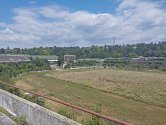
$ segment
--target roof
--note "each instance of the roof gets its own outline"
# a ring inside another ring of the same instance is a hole
[[[54,55],[27,55],[25,56],[29,58],[32,57],[33,59],[36,58],[49,60],[58,60],[58,56]]]
[[[63,55],[66,56],[76,56],[74,55]]]
[[[30,61],[26,56],[22,55],[14,55],[4,54],[0,54],[0,63],[7,62],[23,62]]]

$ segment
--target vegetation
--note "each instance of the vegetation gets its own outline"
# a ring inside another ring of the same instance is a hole
[[[11,114],[1,107],[0,108],[0,112],[4,113],[6,115],[11,119],[16,122],[16,125],[30,125],[26,120],[26,118],[22,116],[19,116],[15,117],[11,115]]]
[[[79,60],[75,62],[71,62],[67,63],[67,66],[66,64],[65,68],[69,68],[82,67],[87,67],[94,66],[101,65],[101,62],[100,62],[96,60]]]
[[[41,106],[45,106],[45,102],[44,99],[36,96],[22,95],[21,97],[25,99],[35,103]]]
[[[91,58],[106,59],[103,64],[102,66],[106,67],[109,66],[114,66],[120,68],[130,69],[147,70],[155,70],[166,71],[166,67],[165,60],[148,61],[144,62],[135,61],[135,62],[130,60],[130,58],[135,58],[140,56],[149,57],[166,57],[166,41],[162,42],[156,43],[151,43],[147,44],[143,43],[128,45],[130,44],[124,45],[118,45],[110,46],[112,45],[98,46],[93,45],[90,47],[81,47],[83,48],[77,47],[57,47],[55,46],[53,47],[25,48],[24,49],[16,48],[11,49],[7,48],[6,49],[2,48],[0,50],[0,54],[29,54],[31,58],[35,58],[37,54],[39,58],[45,58],[46,56],[43,55],[47,55],[47,58],[50,57],[50,59],[55,58],[57,59],[57,55],[58,57],[58,65],[60,66],[63,62],[63,56],[66,54],[71,54],[76,55],[77,59],[84,59]],[[87,67],[92,66],[97,66],[101,64],[101,62],[94,60],[80,60],[75,63],[71,63],[73,62],[67,64],[66,68],[74,68],[78,66],[83,66]],[[105,58],[110,58],[108,57],[120,58],[124,58],[124,60],[111,60]],[[8,73],[3,73],[5,79],[8,75]]]
[[[154,60],[138,61],[134,61],[130,59],[106,59],[103,63],[102,65],[105,67],[114,67],[128,69],[144,70],[155,70],[164,71],[165,73],[166,69],[166,63],[165,65],[166,60],[164,59],[160,60],[156,59]]]
[[[105,124],[101,121],[100,117],[92,115],[91,119],[87,118],[89,119],[84,119],[83,121],[83,125],[103,125]],[[101,113],[101,107],[96,107],[95,112],[100,113]],[[101,105],[100,104],[100,106],[101,106]]]
[[[30,125],[26,120],[26,118],[22,116],[20,117],[16,117],[16,119],[15,120],[17,125]]]
[[[63,107],[58,107],[58,113],[66,117],[71,119],[75,119],[75,114],[72,112],[68,111],[68,109]]]
[[[163,125],[166,121],[165,115],[166,111],[166,88],[165,84],[166,78],[165,74],[160,72],[141,72],[121,70],[117,69],[83,70],[72,70],[43,73],[32,73],[26,74],[28,72],[46,70],[50,70],[48,62],[43,59],[35,58],[33,56],[30,62],[6,63],[0,63],[0,80],[4,81],[8,81],[21,74],[26,73],[16,80],[16,85],[20,87],[24,87],[29,90],[47,95],[53,98],[58,98],[67,102],[96,111],[93,107],[100,105],[102,110],[100,112],[131,123],[140,125],[147,124],[154,124]],[[166,71],[165,56],[166,58],[166,42],[143,44],[145,43],[129,45],[120,45],[108,46],[110,45],[101,46],[81,47],[43,47],[26,49],[28,48],[21,49],[19,48],[8,49],[0,48],[0,54],[19,54],[42,55],[47,55],[51,57],[50,55],[58,55],[58,65],[61,65],[63,61],[63,55],[68,54],[73,54],[79,59],[96,58],[101,59],[105,59],[104,62],[97,60],[79,60],[74,63],[70,61],[66,66],[66,68],[77,67],[81,66],[85,67],[96,66],[102,66],[106,68],[111,67],[117,67],[123,69],[150,70],[154,70]],[[47,107],[67,117],[81,122],[85,125],[101,125],[105,123],[100,120],[100,118],[93,116],[90,118],[82,114],[70,112],[64,108],[60,108],[54,109],[55,104],[50,106],[49,102],[35,96],[25,94],[21,91],[0,84],[0,87],[12,93],[43,106]],[[130,58],[135,58],[140,56],[149,57],[160,57],[159,60],[145,61],[134,61]],[[18,118],[19,124],[27,125],[25,118]],[[109,58],[111,57],[116,58],[116,59]]]
[[[140,59],[121,58],[112,58],[108,59],[101,59],[103,60],[95,59],[78,60],[75,62],[70,62],[64,67],[67,68],[71,68],[88,67],[102,67],[107,68],[114,67],[122,69],[137,70],[155,70],[165,72],[166,70],[166,58],[142,58],[142,61],[140,57]]]
[[[22,62],[12,63],[14,62],[8,63],[0,63],[0,80],[7,81],[9,81],[9,78],[15,77],[20,74],[25,73],[32,71],[50,70],[50,68],[49,63],[42,59],[36,58],[34,59],[32,59],[31,62]]]
[[[166,94],[165,96],[166,86],[165,82],[166,78],[166,74],[165,73],[145,72],[131,71],[115,69],[95,69],[91,70],[85,70],[83,71],[79,70],[71,71],[73,70],[67,71],[51,73],[48,73],[50,76],[55,78],[71,82],[95,88],[105,92],[111,93],[135,100],[156,105],[158,105],[162,107],[166,107]]]
[[[34,95],[28,94],[30,93],[25,94],[21,91],[19,89],[13,88],[10,87],[6,85],[0,84],[0,89],[6,90],[7,91],[18,96],[30,101],[42,106],[45,106],[45,100],[42,98],[38,97]]]
[[[136,124],[141,125],[148,124],[152,125],[153,124],[163,125],[166,121],[165,120],[165,108],[163,108],[165,104],[165,98],[164,94],[165,90],[165,74],[152,73],[144,72],[128,71],[118,70],[109,70],[105,69],[99,70],[87,70],[83,70],[59,71],[47,73],[38,74],[38,73],[29,74],[22,76],[16,84],[17,86],[22,87],[27,87],[28,90],[32,91],[39,92],[52,98],[57,98],[70,103],[95,111],[97,111],[93,108],[100,105],[101,113],[126,121]],[[91,124],[93,122],[89,115],[75,112],[64,109],[58,109],[59,105],[54,103],[50,105],[50,103],[46,101],[45,106],[54,111],[59,112],[79,122],[83,122],[87,124]],[[126,93],[127,97],[129,98],[124,98]],[[147,103],[141,103],[145,101]],[[114,94],[110,94],[113,92]]]
[[[42,59],[36,58],[34,59],[32,59],[31,62],[26,62],[10,63],[1,63],[0,66],[0,79],[1,81],[14,82],[10,79],[16,77],[18,75],[32,71],[51,70],[50,69],[49,63]],[[45,103],[43,99],[32,95],[28,96],[30,95],[25,95],[24,93],[17,89],[9,87],[9,86],[2,84],[0,84],[0,88],[10,92],[11,93],[15,94],[16,95],[26,99],[30,101],[38,104],[42,106],[44,106],[44,102]]]
[[[74,66],[95,66],[100,64],[100,62],[96,60],[83,60],[81,61],[76,61],[78,62],[71,64]]]
[[[77,47],[55,47],[57,46],[51,47],[47,47],[43,48],[43,47],[36,48],[36,47],[28,49],[28,48],[21,49],[19,48],[15,48],[11,49],[7,48],[8,49],[1,48],[0,50],[0,54],[21,54],[40,55],[57,55],[60,59],[63,58],[63,55],[68,54],[75,54],[78,59],[85,58],[100,58],[119,57],[127,57],[131,58],[140,56],[149,57],[166,57],[166,41],[163,42],[155,43],[144,44],[146,43],[135,44],[129,45],[130,44],[124,45],[118,45],[110,46],[112,45],[98,46],[93,45],[90,47],[81,47],[83,48]]]
[[[103,124],[100,120],[100,118],[96,116],[92,116],[92,118],[91,119],[87,119],[83,120],[83,125],[103,125]]]
[[[3,108],[1,106],[0,108],[0,112],[4,114],[10,118],[10,119],[15,120],[13,116],[7,111]]]

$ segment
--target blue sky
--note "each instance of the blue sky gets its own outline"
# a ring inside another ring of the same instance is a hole
[[[156,42],[166,40],[166,4],[164,0],[13,0],[2,0],[0,6],[0,48],[8,46],[11,47],[22,47],[47,46],[90,46],[93,44],[98,45],[102,45],[106,44],[111,45],[113,44],[113,38],[111,37],[117,36],[116,43],[119,44],[125,44]]]
[[[13,16],[13,12],[11,11],[15,8],[20,7],[27,7],[42,6],[46,6],[52,4],[57,4],[61,6],[63,6],[73,11],[85,10],[90,12],[97,13],[114,13],[115,10],[119,2],[116,0],[104,0],[104,3],[103,0],[47,0],[13,0],[4,0],[1,2],[0,9],[0,21],[4,21],[9,22],[11,23],[12,21],[11,17]]]

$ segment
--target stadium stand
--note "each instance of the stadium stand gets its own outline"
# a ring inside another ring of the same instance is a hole
[[[0,63],[9,62],[26,62],[30,61],[26,56],[22,55],[10,55],[6,54],[5,56],[4,54],[2,55],[1,53],[0,58]]]

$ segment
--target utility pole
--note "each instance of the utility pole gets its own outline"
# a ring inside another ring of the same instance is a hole
[[[114,35],[113,40],[113,47],[115,45],[116,41],[116,37]]]

